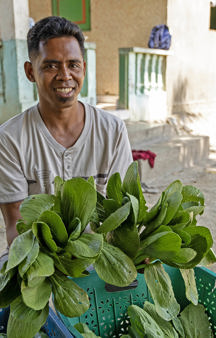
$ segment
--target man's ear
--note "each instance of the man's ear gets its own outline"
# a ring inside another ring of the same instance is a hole
[[[24,64],[24,68],[26,76],[27,77],[29,81],[34,82],[35,82],[35,80],[33,70],[32,63],[28,61],[27,60]]]
[[[86,74],[86,61],[83,62],[84,70],[84,77]]]

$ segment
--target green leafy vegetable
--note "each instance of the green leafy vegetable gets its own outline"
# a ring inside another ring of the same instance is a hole
[[[138,229],[136,225],[132,225],[126,221],[121,225],[114,231],[110,232],[108,236],[107,237],[107,241],[111,244],[119,248],[131,258],[132,258],[133,260],[136,255],[140,245],[140,240],[139,236]]]
[[[102,233],[106,233],[115,229],[121,225],[127,218],[130,212],[131,204],[131,202],[127,202],[127,203],[118,209],[107,218],[97,230],[97,232]]]
[[[179,337],[176,331],[170,321],[165,320],[161,317],[158,314],[155,308],[155,305],[147,301],[145,301],[144,306],[144,311],[146,311],[151,317],[151,318],[155,320],[155,321],[161,329],[162,330],[165,337],[176,338],[178,338]]]
[[[130,319],[131,327],[129,327],[129,333],[131,333],[131,337],[141,338],[148,337],[159,337],[165,338],[167,337],[174,338],[183,337],[181,338],[207,337],[212,338],[213,335],[204,306],[200,304],[196,305],[190,304],[181,312],[179,316],[174,317],[172,321],[167,321],[160,317],[156,311],[155,305],[150,303],[146,301],[144,304],[144,310],[135,305],[130,305],[128,308],[128,312]]]
[[[184,328],[186,338],[190,338],[199,337],[212,338],[213,336],[210,326],[207,314],[205,313],[205,309],[203,305],[200,304],[196,305],[190,304],[181,312],[180,319]]]
[[[36,284],[34,287],[30,287],[26,285],[24,281],[22,281],[21,286],[22,298],[25,305],[35,310],[41,310],[48,304],[51,293],[52,290],[51,285],[48,279],[41,279],[40,283]]]
[[[24,260],[19,264],[18,269],[20,276],[23,277],[24,275],[30,267],[35,261],[37,258],[39,254],[39,244],[36,238],[34,238],[34,242],[32,248]]]
[[[99,256],[94,264],[95,269],[99,277],[106,282],[113,285],[120,286],[126,286],[130,284],[137,276],[137,272],[135,267],[131,259],[127,256],[119,249],[105,242],[104,241],[104,245]]]
[[[11,269],[16,266],[23,261],[28,254],[32,248],[34,244],[34,238],[33,234],[31,230],[28,230],[14,239],[10,248],[6,270],[7,273],[10,269]]]
[[[79,331],[77,332],[80,332],[84,338],[99,338],[99,336],[96,336],[93,331],[90,330],[86,324],[82,323],[78,323],[73,326]]]
[[[38,240],[40,242],[41,246],[45,246],[46,248],[52,252],[56,252],[58,251],[58,247],[53,238],[53,236],[49,226],[45,223],[41,221],[37,221],[32,224],[32,230],[35,236]]]
[[[140,338],[145,336],[146,335],[150,338],[161,337],[165,338],[163,332],[160,327],[152,317],[145,311],[144,311],[139,307],[135,305],[131,305],[128,309],[128,313],[129,315],[132,328]]]
[[[96,258],[100,253],[103,246],[103,236],[100,234],[93,234],[83,233],[78,239],[73,241],[69,241],[66,250],[78,258]]]
[[[107,197],[116,201],[117,202],[119,206],[121,206],[123,197],[122,190],[122,185],[121,178],[119,173],[114,173],[110,178],[107,185]]]
[[[186,289],[186,295],[187,299],[193,303],[195,305],[199,304],[198,303],[198,295],[195,278],[194,270],[192,269],[184,269],[180,270],[182,276],[184,280],[184,282]]]
[[[46,210],[40,216],[38,220],[43,222],[47,224],[49,227],[52,234],[53,238],[57,245],[61,246],[65,246],[67,242],[68,238],[68,236],[66,228],[60,216],[56,213],[54,211]]]
[[[62,188],[61,203],[61,207],[63,218],[64,223],[68,226],[70,224],[71,220],[77,217],[81,220],[82,230],[84,230],[96,206],[97,196],[96,192],[93,186],[88,182],[83,179],[79,178],[75,178],[65,182]]]
[[[29,268],[26,274],[27,274],[27,276],[28,282],[29,282],[36,277],[46,277],[50,276],[54,273],[55,269],[54,268],[54,264],[53,259],[46,254],[42,252],[39,252],[38,256],[34,262]]]
[[[146,214],[146,202],[143,195],[139,176],[138,169],[138,164],[137,162],[133,162],[129,167],[124,178],[122,186],[122,190],[124,193],[128,193],[133,196],[136,197],[139,202],[139,208],[138,223],[140,223],[144,218]]]
[[[25,305],[19,296],[11,305],[11,309],[8,322],[7,331],[7,338],[29,338],[34,336],[39,330],[38,328],[42,327],[45,322],[49,312],[49,308],[47,304],[43,310],[36,311],[30,308]]]
[[[70,234],[69,239],[69,241],[74,240],[75,240],[80,236],[82,228],[81,222],[79,218],[77,217],[75,217],[70,223],[68,227],[68,234]]]
[[[208,264],[216,262],[216,257],[212,250],[213,241],[210,231],[204,227],[197,226],[197,216],[204,212],[204,197],[200,190],[192,186],[185,186],[178,180],[171,183],[162,193],[155,205],[148,210],[142,191],[137,162],[132,162],[122,183],[119,172],[108,178],[106,197],[97,192],[93,176],[87,180],[76,178],[65,181],[59,177],[54,178],[55,196],[44,194],[29,196],[21,205],[20,210],[22,218],[17,223],[18,236],[11,245],[8,261],[4,266],[0,274],[0,306],[3,307],[14,304],[11,308],[9,332],[19,331],[21,311],[32,320],[32,325],[24,326],[23,337],[29,338],[35,330],[39,330],[46,315],[47,304],[52,291],[56,309],[67,316],[81,316],[89,307],[88,295],[66,276],[83,277],[88,275],[88,268],[92,263],[99,277],[107,283],[121,287],[127,286],[136,279],[137,269],[142,269],[155,306],[146,305],[145,314],[138,319],[139,310],[132,308],[131,312],[135,320],[129,331],[130,336],[140,337],[144,322],[149,324],[149,335],[155,336],[159,331],[164,336],[177,337],[169,324],[182,336],[184,336],[184,325],[178,316],[180,309],[174,297],[170,278],[163,269],[162,263],[180,268],[186,288],[186,297],[197,305],[197,291],[192,268],[198,264]],[[89,221],[93,230],[91,234],[85,233]],[[156,318],[156,313],[164,318]],[[170,321],[166,326],[164,321]]]
[[[17,281],[17,277],[16,274],[11,278],[9,279],[0,293],[0,307],[3,308],[9,306],[20,294],[20,287]]]
[[[56,197],[52,195],[44,194],[39,194],[37,195],[32,195],[26,198],[22,203],[20,207],[20,213],[23,219],[27,225],[31,226],[31,225],[34,221],[38,220],[39,216],[46,210],[49,210],[54,206]]]
[[[83,290],[76,284],[70,279],[62,275],[56,273],[50,277],[51,282],[53,287],[54,298],[54,302],[56,309],[66,316],[70,317],[74,317],[79,316],[85,312],[89,307],[89,301],[87,293]]]
[[[151,294],[154,301],[157,313],[164,319],[168,321],[177,316],[180,310],[180,307],[175,298],[172,286],[169,275],[165,271],[163,267],[159,261],[154,264],[149,265],[144,269],[144,274],[146,282]]]

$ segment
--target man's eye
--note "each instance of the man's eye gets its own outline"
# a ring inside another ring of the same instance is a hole
[[[46,64],[45,67],[45,69],[57,69],[57,65],[53,64]]]
[[[79,65],[77,64],[72,63],[71,65],[70,63],[70,67],[74,69],[79,68]]]

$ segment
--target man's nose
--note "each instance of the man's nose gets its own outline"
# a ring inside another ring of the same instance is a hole
[[[70,70],[67,66],[61,65],[63,66],[59,67],[58,72],[56,78],[58,80],[62,80],[66,81],[72,79],[72,76]]]

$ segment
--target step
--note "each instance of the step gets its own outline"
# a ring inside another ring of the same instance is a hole
[[[148,145],[154,143],[158,143],[167,141],[172,139],[172,138],[177,136],[177,130],[171,125],[167,123],[155,124],[153,124],[145,122],[140,122],[142,121],[136,122],[126,121],[125,123],[127,128],[128,134],[132,149],[137,149],[140,147],[144,148]]]
[[[180,136],[175,138],[174,138],[168,142],[164,142],[152,144],[147,148],[142,148],[142,150],[149,150],[155,153],[156,156],[154,164],[154,168],[151,168],[147,160],[138,160],[140,178],[142,183],[143,182],[148,185],[153,183],[160,184],[160,178],[168,175],[172,175],[172,173],[182,170],[186,168],[192,167],[197,164],[203,162],[207,160],[209,155],[209,136]]]

